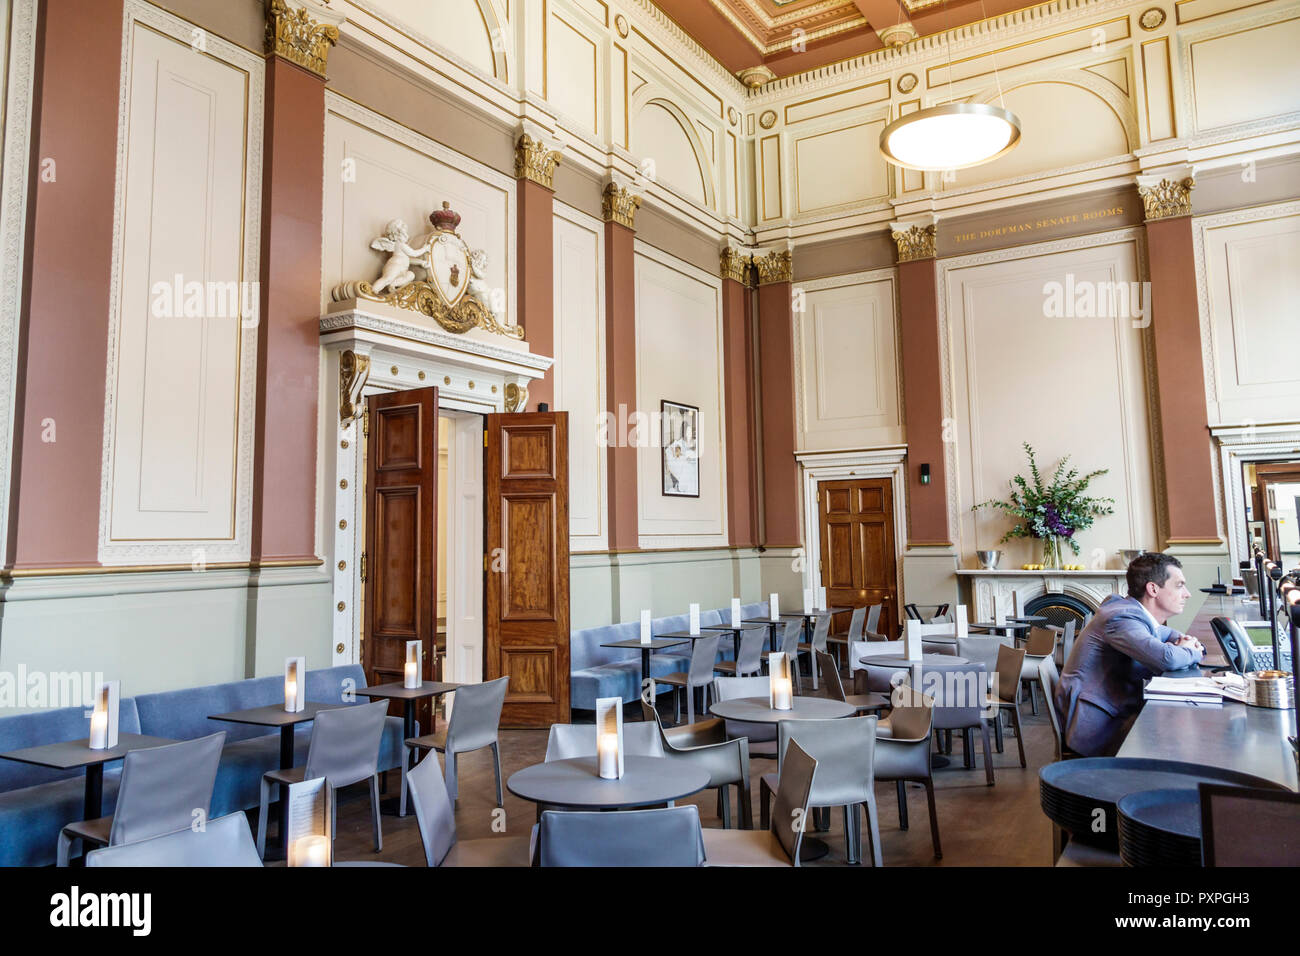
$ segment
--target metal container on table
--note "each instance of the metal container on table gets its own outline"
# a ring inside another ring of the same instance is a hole
[[[1294,706],[1291,676],[1288,672],[1277,670],[1251,671],[1244,675],[1246,682],[1246,702],[1251,705],[1276,709],[1287,709]]]

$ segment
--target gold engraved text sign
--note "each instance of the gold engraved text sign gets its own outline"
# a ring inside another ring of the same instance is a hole
[[[1121,203],[1111,206],[1083,212],[1057,216],[1046,216],[989,228],[955,233],[952,241],[957,244],[1023,234],[1030,234],[1042,231],[1089,224],[1122,217],[1126,211]]]

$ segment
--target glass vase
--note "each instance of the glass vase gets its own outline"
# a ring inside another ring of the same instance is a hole
[[[1060,569],[1062,556],[1061,554],[1062,544],[1058,536],[1048,536],[1043,539],[1042,566],[1046,569]]]

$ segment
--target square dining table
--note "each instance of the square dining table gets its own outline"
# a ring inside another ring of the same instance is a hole
[[[83,809],[85,821],[102,818],[102,796],[104,764],[123,758],[130,751],[161,746],[177,742],[172,739],[120,732],[116,747],[101,749],[90,749],[88,738],[29,747],[0,754],[0,758],[58,770],[84,768],[85,775]]]
[[[661,636],[652,638],[650,642],[642,642],[639,638],[600,644],[601,647],[614,648],[639,649],[641,653],[641,678],[639,684],[643,697],[645,692],[645,681],[650,675],[650,656],[652,651],[683,644],[685,640]]]

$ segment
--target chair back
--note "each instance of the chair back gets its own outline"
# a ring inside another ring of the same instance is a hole
[[[919,621],[923,621],[924,619],[917,604],[913,603],[909,603],[904,605],[905,614],[908,619]]]
[[[799,642],[803,632],[803,627],[801,619],[793,619],[786,622],[779,650],[791,658],[796,657]]]
[[[544,762],[597,755],[596,724],[551,724]],[[625,752],[629,755],[636,756],[663,757],[664,753],[656,726],[653,722],[640,721],[625,723],[623,728]]]
[[[715,634],[694,640],[692,650],[688,676],[688,683],[691,688],[699,687],[708,685],[713,678],[714,665],[717,659],[717,651],[719,635]]]
[[[463,685],[454,692],[453,708],[447,731],[447,753],[473,751],[497,742],[499,721],[509,680],[508,676],[482,683]]]
[[[1006,639],[1000,637],[972,636],[958,639],[956,643],[956,656],[985,664],[986,672],[990,674],[994,673],[997,669],[998,658],[1000,649],[1006,646]]]
[[[1003,645],[999,647],[995,663],[996,681],[996,692],[1000,702],[1014,703],[1017,699],[1021,675],[1026,653],[1025,648],[1014,648]]]
[[[456,842],[456,830],[452,805],[438,760],[436,751],[429,751],[425,758],[414,768],[408,772],[407,780],[428,867],[438,867]]]
[[[866,624],[867,607],[863,606],[854,608],[851,614],[850,622],[846,634],[847,641],[863,640],[863,634]]]
[[[1050,655],[1054,653],[1057,634],[1053,631],[1044,627],[1034,626],[1030,631],[1024,645],[1026,656],[1033,657],[1041,657]]]
[[[969,727],[979,727],[986,704],[987,672],[984,663],[968,662],[964,663],[926,665],[922,667],[920,690],[934,699],[934,729],[963,729]]]
[[[852,718],[779,721],[778,726],[778,773],[783,772],[785,750],[793,739],[819,763],[819,773],[809,801],[815,806],[838,806],[862,802],[872,796],[874,784],[874,758],[878,718],[873,715]]]
[[[810,799],[819,762],[792,739],[782,752],[781,769],[770,826],[793,866],[799,866],[799,853],[807,820]]]
[[[579,811],[544,811],[541,816],[538,838],[539,864],[543,867],[692,867],[703,865],[705,857],[702,830],[697,806],[688,805],[666,808],[623,811],[615,813]]]
[[[933,720],[933,699],[909,686],[903,685],[895,689],[890,698],[894,705],[889,716],[890,739],[901,742],[923,740],[930,736]]]
[[[816,663],[822,680],[825,684],[828,696],[833,700],[846,701],[846,695],[835,659],[829,653],[819,650],[816,654]]]
[[[133,843],[191,827],[197,818],[205,821],[209,811],[218,767],[226,736],[223,731],[201,738],[128,752],[124,760],[116,807],[110,830],[109,845]]]
[[[136,842],[96,849],[87,854],[85,862],[86,867],[258,867],[262,865],[245,813],[238,811],[207,822],[203,830],[193,830],[187,825],[185,829]]]
[[[770,678],[766,676],[756,677],[715,677],[713,683],[713,696],[715,702],[724,700],[756,697],[767,698],[770,690]],[[758,723],[726,720],[725,725],[729,738],[746,737],[752,743],[776,740],[776,729],[771,723]]]
[[[1293,866],[1300,853],[1300,794],[1285,791],[1200,783],[1202,864],[1207,867],[1270,867]]]
[[[1053,661],[1050,666],[1046,666],[1050,658],[1040,662],[1039,670],[1040,678],[1046,700],[1046,709],[1054,740],[1056,762],[1063,759],[1063,722],[1058,710],[1056,700],[1056,690],[1059,677]]]
[[[874,604],[868,610],[864,632],[864,636],[874,635],[878,635],[879,622],[883,608],[883,604]],[[879,635],[887,639],[889,635]]]
[[[766,629],[760,628],[753,628],[741,632],[739,653],[737,662],[737,674],[753,674],[761,671],[763,646],[766,640]]]
[[[819,614],[815,621],[811,642],[814,652],[825,652],[827,648],[827,643],[832,616],[828,614]]]
[[[371,777],[377,772],[380,744],[389,701],[381,700],[368,704],[342,707],[318,712],[314,720],[305,772],[305,779],[325,777],[333,788],[343,787]]]

